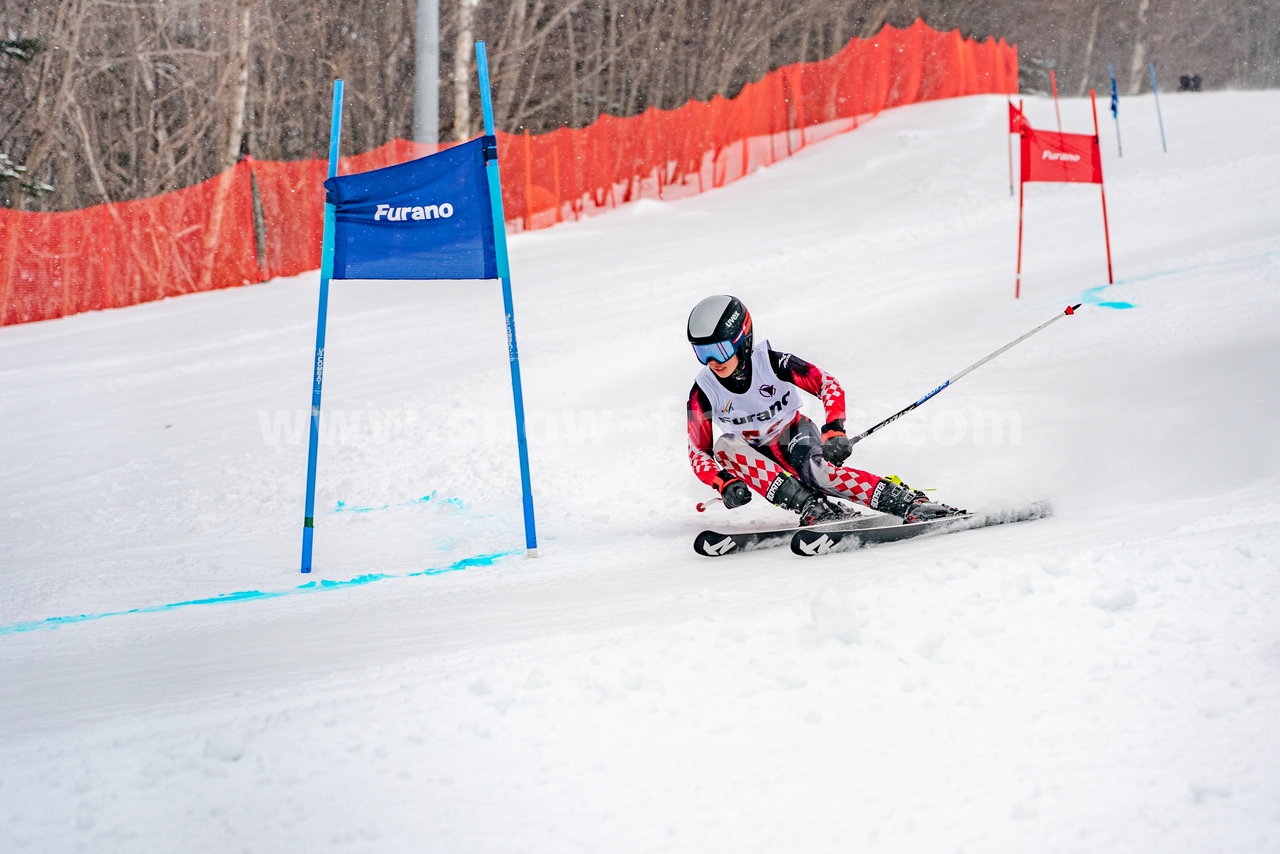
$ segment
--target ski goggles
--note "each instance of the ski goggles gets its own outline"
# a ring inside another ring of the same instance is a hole
[[[700,362],[705,365],[711,361],[715,361],[722,364],[727,362],[735,354],[735,344],[731,341],[723,341],[707,344],[693,344],[693,349]]]

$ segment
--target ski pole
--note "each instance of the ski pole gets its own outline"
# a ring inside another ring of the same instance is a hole
[[[715,498],[704,502],[699,502],[696,506],[697,512],[705,512],[712,503],[723,501],[723,498]]]
[[[923,404],[971,372],[1065,316],[1073,315],[1082,304],[1067,307],[1060,313],[964,369],[918,400],[858,435],[850,438],[850,445],[855,444]]]

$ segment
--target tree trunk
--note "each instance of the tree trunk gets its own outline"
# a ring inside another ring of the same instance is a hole
[[[471,138],[471,76],[470,72],[474,38],[472,26],[475,0],[458,0],[457,8],[458,28],[453,61],[452,83],[454,100],[454,120],[453,131],[454,139],[460,142]]]
[[[1091,25],[1084,56],[1080,71],[1080,85],[1078,91],[1078,97],[1082,97],[1088,92],[1092,61],[1097,39],[1101,6],[1100,0],[1095,0],[1091,21]]]
[[[1130,69],[1130,80],[1127,94],[1136,95],[1141,91],[1147,46],[1146,17],[1151,0],[1139,0],[1133,38],[1134,46]]]
[[[227,139],[217,171],[221,172],[234,166],[239,160],[244,135],[249,85],[249,58],[251,35],[251,9],[246,1],[238,16],[237,28],[232,30],[235,39],[231,56],[234,63],[234,78],[229,104],[231,112]]]
[[[40,121],[33,133],[26,164],[32,175],[38,175],[59,148],[69,147],[70,140],[59,134],[59,129],[66,126],[73,118],[69,113],[75,102],[74,89],[81,61],[80,42],[83,34],[84,24],[93,11],[85,6],[89,0],[64,0],[54,17],[53,33],[61,40],[63,49],[43,51],[39,59],[39,83],[34,100],[33,114],[40,117]],[[25,194],[18,193],[15,200],[17,209],[23,209],[27,200]]]
[[[239,10],[233,5],[229,12],[230,17],[228,54],[231,63],[232,77],[228,105],[230,112],[227,138],[215,174],[218,183],[204,234],[204,256],[206,261],[201,271],[200,289],[209,289],[212,285],[212,278],[216,265],[216,257],[231,186],[231,176],[221,177],[234,167],[239,159],[244,131],[248,88],[249,52],[251,13],[247,0],[241,0]]]

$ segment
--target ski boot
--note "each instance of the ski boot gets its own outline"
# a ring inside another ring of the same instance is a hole
[[[771,502],[780,507],[796,512],[800,516],[799,525],[802,527],[849,518],[858,515],[854,510],[845,508],[830,500],[819,492],[801,481],[798,477],[789,476],[776,480],[768,497]]]
[[[874,493],[870,505],[872,509],[882,512],[901,517],[904,523],[918,522],[958,515],[962,515],[968,512],[939,502],[932,502],[924,492],[912,489],[895,476],[883,478]]]

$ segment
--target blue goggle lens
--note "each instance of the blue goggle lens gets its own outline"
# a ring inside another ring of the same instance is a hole
[[[695,354],[699,360],[704,365],[713,360],[719,363],[725,363],[734,355],[735,349],[731,341],[723,341],[709,344],[692,344]]]

